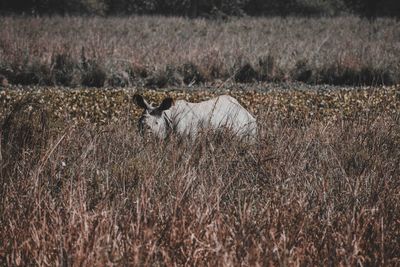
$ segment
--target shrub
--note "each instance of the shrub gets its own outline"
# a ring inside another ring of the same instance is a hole
[[[27,85],[35,84],[42,85],[53,85],[53,81],[51,71],[49,66],[45,64],[35,60],[35,61],[27,63],[24,65],[14,65],[11,71],[7,72],[10,79],[12,83],[16,84]]]
[[[264,81],[273,81],[276,76],[276,68],[275,59],[273,56],[269,55],[268,56],[264,56],[259,59],[258,64],[259,80]]]
[[[146,79],[145,84],[146,87],[155,88],[161,88],[166,86],[168,82],[167,78],[164,72],[159,72],[157,73],[153,73],[155,74],[151,75]]]
[[[168,86],[182,86],[183,84],[183,77],[179,71],[179,69],[171,65],[167,65],[165,68],[160,70],[156,71],[146,79],[145,85],[154,88],[162,88]]]
[[[149,75],[149,71],[145,66],[139,65],[134,65],[130,67],[129,68],[128,72],[133,79],[144,79],[148,77]]]
[[[321,69],[318,74],[318,82],[337,85],[381,85],[379,84],[391,85],[395,84],[399,81],[395,76],[390,70],[383,70],[379,68],[375,68],[370,66],[365,66],[360,69],[357,69],[335,65],[336,66],[331,66]]]
[[[27,85],[32,84],[36,84],[39,82],[39,78],[36,74],[38,73],[33,72],[29,66],[25,67],[22,67],[16,70],[13,79],[13,83],[16,84]]]
[[[179,72],[183,77],[183,81],[185,84],[196,83],[201,83],[205,80],[203,75],[195,64],[191,63],[186,63],[184,64],[178,68]]]
[[[257,72],[250,63],[246,63],[240,67],[235,74],[235,78],[234,76],[236,82],[247,83],[253,82],[256,81],[259,76]]]
[[[70,86],[74,86],[81,83],[80,82],[81,75],[79,65],[77,61],[73,59],[71,55],[66,53],[57,54],[52,57],[53,75],[55,83],[59,85]]]
[[[105,70],[102,64],[98,62],[93,60],[89,60],[84,66],[82,76],[82,85],[90,87],[103,87],[107,79],[107,75]]]
[[[311,67],[309,65],[307,60],[302,59],[302,60],[297,61],[295,66],[291,73],[293,81],[294,80],[309,83],[313,82],[313,71]]]
[[[384,69],[369,67],[362,67],[359,73],[359,84],[373,85],[380,84],[391,85],[395,84],[399,82],[395,77],[393,72],[392,71],[388,69]]]
[[[125,87],[130,85],[130,76],[128,72],[124,71],[120,71],[118,72],[112,73],[110,78],[107,81],[108,84],[115,87]]]
[[[0,74],[0,87],[7,87],[8,85],[8,81],[6,77],[7,76],[3,76],[5,75]]]
[[[2,80],[6,80],[11,82],[13,80],[14,72],[13,67],[8,64],[1,64],[0,62],[0,75],[3,77]]]

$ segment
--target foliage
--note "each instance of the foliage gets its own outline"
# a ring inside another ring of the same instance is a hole
[[[107,74],[102,64],[98,62],[90,60],[90,61],[85,62],[83,66],[82,83],[82,85],[90,87],[103,87],[107,79]]]
[[[212,90],[205,91],[200,87],[194,87],[190,90],[168,90],[168,95],[174,98],[197,102],[211,98],[217,94],[228,93],[235,97],[247,108],[253,113],[257,114],[265,109],[284,120],[310,120],[329,121],[339,117],[346,119],[354,119],[363,114],[391,114],[396,115],[400,109],[400,91],[398,86],[386,87],[372,87],[360,88],[316,86],[308,87],[303,84],[279,84],[263,83],[256,86],[252,84],[244,84],[239,88],[234,82],[226,83],[220,86],[218,91]],[[28,99],[34,103],[46,103],[46,110],[56,120],[62,120],[67,118],[76,122],[88,122],[100,124],[118,120],[122,113],[126,113],[129,108],[132,88],[123,89],[103,88],[105,89],[83,88],[74,89],[46,87],[23,87],[23,90],[14,90],[20,87],[12,87],[11,91],[3,88],[0,92],[0,119],[5,117],[12,110],[15,105],[24,99]],[[142,88],[135,88],[143,93],[146,98],[155,103],[161,103],[162,99],[166,96],[166,92]],[[136,118],[141,113],[137,108],[129,111],[131,116]],[[281,88],[297,88],[298,90],[286,91]]]

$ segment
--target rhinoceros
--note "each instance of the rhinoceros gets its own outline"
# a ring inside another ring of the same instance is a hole
[[[257,132],[257,126],[256,119],[233,97],[226,95],[222,95],[203,102],[193,103],[182,100],[175,101],[171,97],[166,97],[158,107],[154,107],[147,102],[141,95],[136,94],[133,98],[134,103],[144,109],[138,123],[139,129],[142,133],[147,130],[161,138],[166,138],[170,133],[174,132],[184,136],[196,137],[201,129],[206,128],[216,130],[223,128],[228,128],[240,138],[246,138],[255,139]]]

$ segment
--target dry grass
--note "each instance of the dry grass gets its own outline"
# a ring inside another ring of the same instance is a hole
[[[303,81],[309,83],[354,84],[394,84],[400,82],[399,55],[399,22],[393,19],[378,19],[373,22],[353,17],[307,19],[303,18],[247,18],[235,19],[225,22],[200,19],[190,20],[182,18],[148,17],[104,18],[66,17],[36,18],[14,17],[0,17],[0,74],[4,75],[11,83],[32,84],[59,84],[74,86],[82,84],[92,86],[112,85],[121,86],[130,83],[158,87],[212,81],[234,77],[237,82],[266,81]]]
[[[266,109],[258,111],[260,134],[258,143],[254,146],[241,143],[233,138],[223,138],[219,135],[207,134],[194,141],[173,137],[166,142],[142,139],[131,120],[129,108],[119,115],[120,120],[99,126],[89,122],[64,123],[58,131],[50,126],[52,114],[38,108],[26,113],[22,106],[14,110],[15,118],[2,125],[3,141],[5,128],[14,129],[12,142],[2,142],[0,222],[0,265],[20,266],[33,265],[53,266],[136,265],[282,265],[400,265],[400,118],[398,109],[393,112],[377,109],[385,103],[380,103],[354,117],[345,116],[344,108],[338,107],[343,113],[325,120],[297,110],[296,118],[284,117],[280,113]],[[27,132],[18,125],[23,125],[31,130],[29,136],[18,135],[18,131]],[[386,103],[399,102],[396,96],[385,99]],[[41,117],[49,118],[38,125]],[[8,149],[13,146],[21,149]]]

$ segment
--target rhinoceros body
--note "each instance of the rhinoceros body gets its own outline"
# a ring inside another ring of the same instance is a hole
[[[240,137],[244,137],[255,138],[257,131],[257,126],[256,119],[233,97],[226,95],[219,96],[209,100],[197,103],[193,103],[182,100],[174,102],[172,98],[165,98],[159,107],[153,107],[146,102],[141,96],[135,94],[134,101],[145,110],[139,120],[139,128],[143,129],[147,128],[154,134],[158,135],[159,137],[164,138],[172,131],[182,135],[188,135],[195,138],[201,129],[216,129],[227,128]]]

